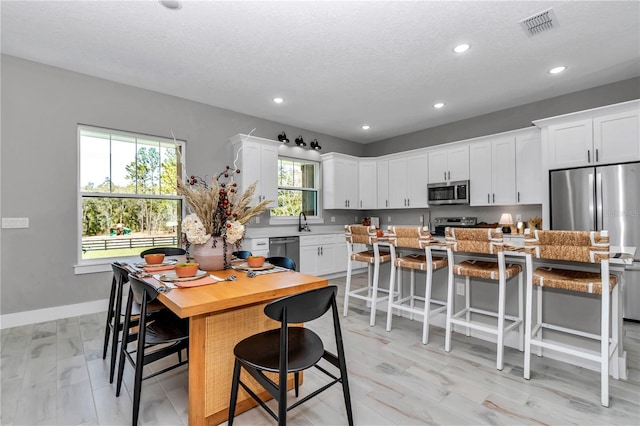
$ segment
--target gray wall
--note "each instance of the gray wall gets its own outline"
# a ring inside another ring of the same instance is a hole
[[[411,133],[367,145],[366,156],[377,156],[472,138],[523,128],[531,126],[533,120],[550,117],[636,99],[640,98],[640,77],[634,78],[590,89],[512,108]]]
[[[255,136],[273,139],[283,130],[292,138],[301,133],[306,141],[318,137],[324,152],[336,151],[358,156],[374,156],[524,127],[534,119],[639,98],[640,79],[634,79],[430,129],[365,146],[325,135],[245,115],[8,56],[1,55],[2,145],[0,179],[2,217],[29,217],[29,229],[5,229],[1,231],[0,312],[6,314],[104,299],[108,297],[109,273],[74,275],[73,267],[77,260],[77,123],[168,137],[172,130],[178,138],[187,140],[188,174],[211,174],[221,169],[232,158],[228,138],[238,133],[247,133],[256,127]],[[432,209],[432,216],[474,215],[487,222],[495,221],[502,210],[530,216],[539,215],[538,205],[518,208],[464,208],[460,210]],[[381,215],[381,225],[386,225],[386,216],[390,215],[394,224],[416,224],[419,215],[424,214],[427,221],[428,209],[414,211],[366,212]],[[334,225],[350,223],[355,215],[362,217],[366,213],[336,210],[327,212],[326,216],[337,216]]]
[[[111,277],[109,273],[74,275],[73,266],[76,262],[78,216],[77,193],[77,124],[82,123],[109,128],[169,137],[172,130],[177,138],[187,140],[186,162],[189,173],[203,175],[216,173],[230,161],[232,151],[228,138],[239,133],[247,133],[256,128],[253,135],[273,139],[284,129],[291,138],[302,134],[306,141],[318,137],[324,152],[337,151],[355,155],[362,155],[362,145],[321,134],[181,99],[3,55],[1,66],[2,98],[1,217],[29,217],[29,229],[3,229],[1,235],[1,313],[6,314],[104,299],[108,297],[108,290]]]

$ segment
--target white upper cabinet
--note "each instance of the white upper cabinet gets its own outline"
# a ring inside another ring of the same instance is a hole
[[[515,160],[515,135],[511,134],[470,143],[469,149],[470,157],[474,159],[470,163],[470,202],[471,206],[507,205],[515,204],[516,185]]]
[[[543,175],[541,159],[541,152],[540,129],[532,129],[515,135],[516,189],[516,204],[542,204],[542,189],[543,181],[541,178]]]
[[[323,171],[322,173],[323,179],[323,205],[325,209],[359,209],[358,186],[359,162],[357,157],[335,153],[329,153],[321,155]]]
[[[640,160],[640,113],[638,100],[605,107],[534,121],[536,125],[543,129],[543,139],[548,155],[548,170],[601,165]]]
[[[636,109],[631,111],[603,116],[594,118],[593,123],[593,139],[595,154],[595,160],[597,164],[609,164],[623,162],[634,161],[640,159],[640,111]]]
[[[359,161],[359,177],[358,175],[359,189],[358,193],[359,199],[359,209],[373,209],[377,208],[377,159],[361,159]]]
[[[389,161],[387,158],[377,159],[377,208],[382,209],[389,208]]]
[[[469,180],[469,144],[464,144],[449,148],[430,151],[428,155],[428,183],[438,183],[456,181]]]
[[[238,134],[230,138],[233,148],[233,158],[238,158],[238,163],[237,165],[241,172],[233,177],[238,184],[240,193],[244,193],[247,187],[253,183],[257,182],[256,188],[251,205],[255,205],[258,202],[269,199],[274,201],[267,206],[270,207],[276,207],[278,194],[278,176],[277,171],[279,142],[257,137]]]
[[[409,155],[404,155],[389,157],[388,163],[389,189],[389,208],[421,208],[428,207],[427,189],[428,171],[427,165],[428,159],[425,151],[413,152]]]

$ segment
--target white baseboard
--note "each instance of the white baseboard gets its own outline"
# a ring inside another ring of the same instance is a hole
[[[94,301],[81,303],[29,311],[0,315],[0,329],[10,328],[20,326],[55,320],[89,314],[108,311],[108,299]]]

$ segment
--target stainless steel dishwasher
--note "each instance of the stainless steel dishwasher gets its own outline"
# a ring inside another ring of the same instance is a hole
[[[290,237],[281,237],[269,238],[269,257],[287,257],[293,260],[296,265],[296,270],[299,270],[299,259],[300,253],[299,240],[299,236],[294,236]]]

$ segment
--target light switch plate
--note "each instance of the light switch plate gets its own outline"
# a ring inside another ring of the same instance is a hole
[[[2,228],[29,228],[29,218],[2,218]]]
[[[456,294],[462,296],[464,296],[465,292],[465,284],[463,283],[456,283]]]

